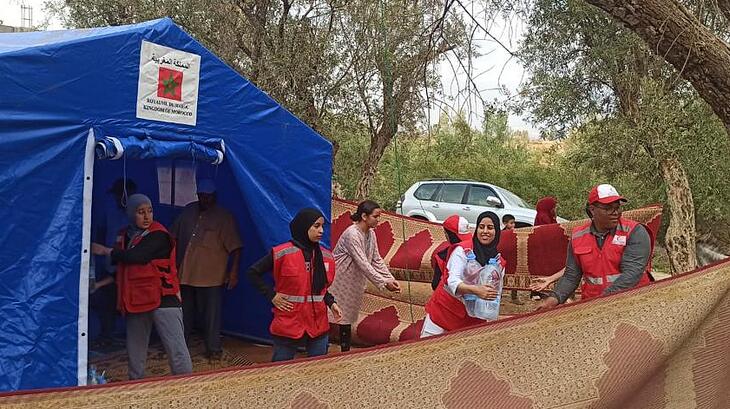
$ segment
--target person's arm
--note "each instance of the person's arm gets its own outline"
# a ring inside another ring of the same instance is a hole
[[[242,241],[238,232],[235,218],[230,213],[226,211],[227,216],[225,218],[226,222],[223,224],[220,237],[226,250],[231,258],[230,268],[226,275],[227,288],[230,289],[234,288],[237,284],[238,280],[238,274],[240,266],[240,257],[242,245]]]
[[[347,254],[350,256],[360,272],[379,289],[384,289],[388,281],[383,275],[374,268],[364,250],[364,242],[361,238],[358,232],[352,232],[351,230],[350,234],[343,234],[338,244],[343,246]]]
[[[324,301],[327,306],[330,307],[334,304],[336,303],[335,297],[328,291],[327,291],[324,296]]]
[[[241,249],[237,247],[230,255],[231,259],[231,265],[230,269],[227,273],[226,277],[227,287],[228,290],[235,288],[238,282],[238,273],[240,266],[240,259]]]
[[[265,296],[268,300],[272,300],[276,294],[272,287],[262,278],[268,272],[273,270],[273,256],[271,252],[260,259],[248,268],[246,275],[253,285],[255,289]]]
[[[179,237],[180,228],[181,220],[182,219],[185,212],[185,208],[183,210],[174,221],[169,230],[170,234],[177,240]]]
[[[372,264],[376,271],[381,274],[386,281],[394,281],[395,279],[392,274],[391,274],[380,253],[377,244],[377,237],[373,232],[371,235],[371,239],[374,243],[374,249],[372,257]]]
[[[632,231],[627,239],[627,243],[622,256],[619,268],[621,272],[619,278],[603,291],[603,295],[635,287],[641,279],[648,264],[651,251],[651,239],[646,229],[643,225],[639,225]]]
[[[342,311],[337,304],[333,295],[327,291],[324,297],[324,301],[327,306],[330,310],[332,314],[332,318],[334,319],[334,323],[340,322],[342,318]]]
[[[114,283],[114,277],[112,276],[107,276],[102,279],[94,282],[94,286],[93,291],[97,290],[106,286]]]
[[[439,264],[439,260],[446,261],[448,255],[448,251],[449,247],[447,246],[441,250],[438,248],[432,253],[431,258],[431,265],[434,272],[432,279],[432,289],[436,290],[440,282],[442,274],[441,268]]]
[[[434,264],[433,267],[434,272],[433,274],[432,281],[431,285],[433,290],[436,290],[440,282],[442,274],[441,270],[438,265]]]
[[[374,231],[371,235],[371,239],[373,243],[374,250],[373,252],[371,264],[374,268],[385,280],[385,288],[392,292],[400,293],[401,291],[400,284],[394,277],[385,263],[382,257],[379,252],[377,245],[377,239]]]
[[[545,290],[548,286],[556,281],[562,277],[565,271],[565,267],[563,269],[552,275],[547,277],[537,277],[532,279],[532,283],[530,285],[530,290],[538,292]]]
[[[462,291],[465,285],[463,282],[463,273],[466,267],[466,258],[464,250],[461,246],[457,246],[452,252],[447,261],[446,269],[449,273],[446,287],[452,295],[462,295],[459,291],[459,286],[462,286]]]
[[[146,235],[134,248],[122,250],[120,249],[114,249],[110,251],[112,263],[123,263],[128,265],[135,264],[146,264],[153,260],[167,258],[172,248],[170,238],[167,233],[160,231],[156,231]]]
[[[567,249],[566,266],[563,274],[557,283],[554,290],[550,296],[557,299],[558,303],[562,304],[573,294],[580,284],[582,276],[582,271],[575,259],[573,254],[572,243],[569,243]]]

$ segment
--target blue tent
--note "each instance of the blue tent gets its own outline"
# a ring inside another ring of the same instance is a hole
[[[242,274],[245,268],[276,244],[288,240],[288,223],[299,208],[313,206],[330,215],[331,144],[211,53],[167,18],[134,25],[82,30],[0,34],[0,221],[0,364],[0,391],[85,384],[87,371],[89,257],[92,205],[107,199],[109,186],[118,178],[127,177],[154,200],[156,219],[168,225],[195,193],[195,174],[216,179],[220,204],[234,212],[244,244],[239,287],[224,296],[224,331],[256,339],[269,338],[270,304],[252,288]]]

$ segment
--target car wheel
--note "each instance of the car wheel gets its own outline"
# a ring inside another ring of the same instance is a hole
[[[515,228],[532,227],[532,224],[521,222],[516,222],[515,224]]]
[[[429,220],[425,217],[418,215],[414,215],[416,216],[411,216],[411,218],[425,221],[427,221]]]

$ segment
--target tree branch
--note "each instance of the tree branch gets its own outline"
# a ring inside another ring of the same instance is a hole
[[[730,105],[726,103],[730,98],[730,55],[730,48],[726,43],[707,28],[701,22],[676,0],[645,0],[640,2],[636,0],[586,0],[586,2],[603,10],[641,37],[655,52],[678,70],[681,76],[692,84],[699,94],[712,108],[725,125],[730,134]]]

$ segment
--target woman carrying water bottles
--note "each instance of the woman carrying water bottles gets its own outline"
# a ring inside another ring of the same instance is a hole
[[[495,259],[502,272],[506,263],[498,255],[497,246],[500,238],[499,219],[495,213],[487,211],[478,216],[476,230],[472,238],[464,241],[453,247],[449,255],[445,271],[442,276],[439,284],[426,305],[427,314],[421,334],[421,338],[436,335],[485,322],[485,320],[469,316],[462,297],[472,295],[484,300],[496,300],[500,290],[490,285],[467,284],[465,281],[469,260],[474,259],[481,266],[486,266],[491,259]]]

